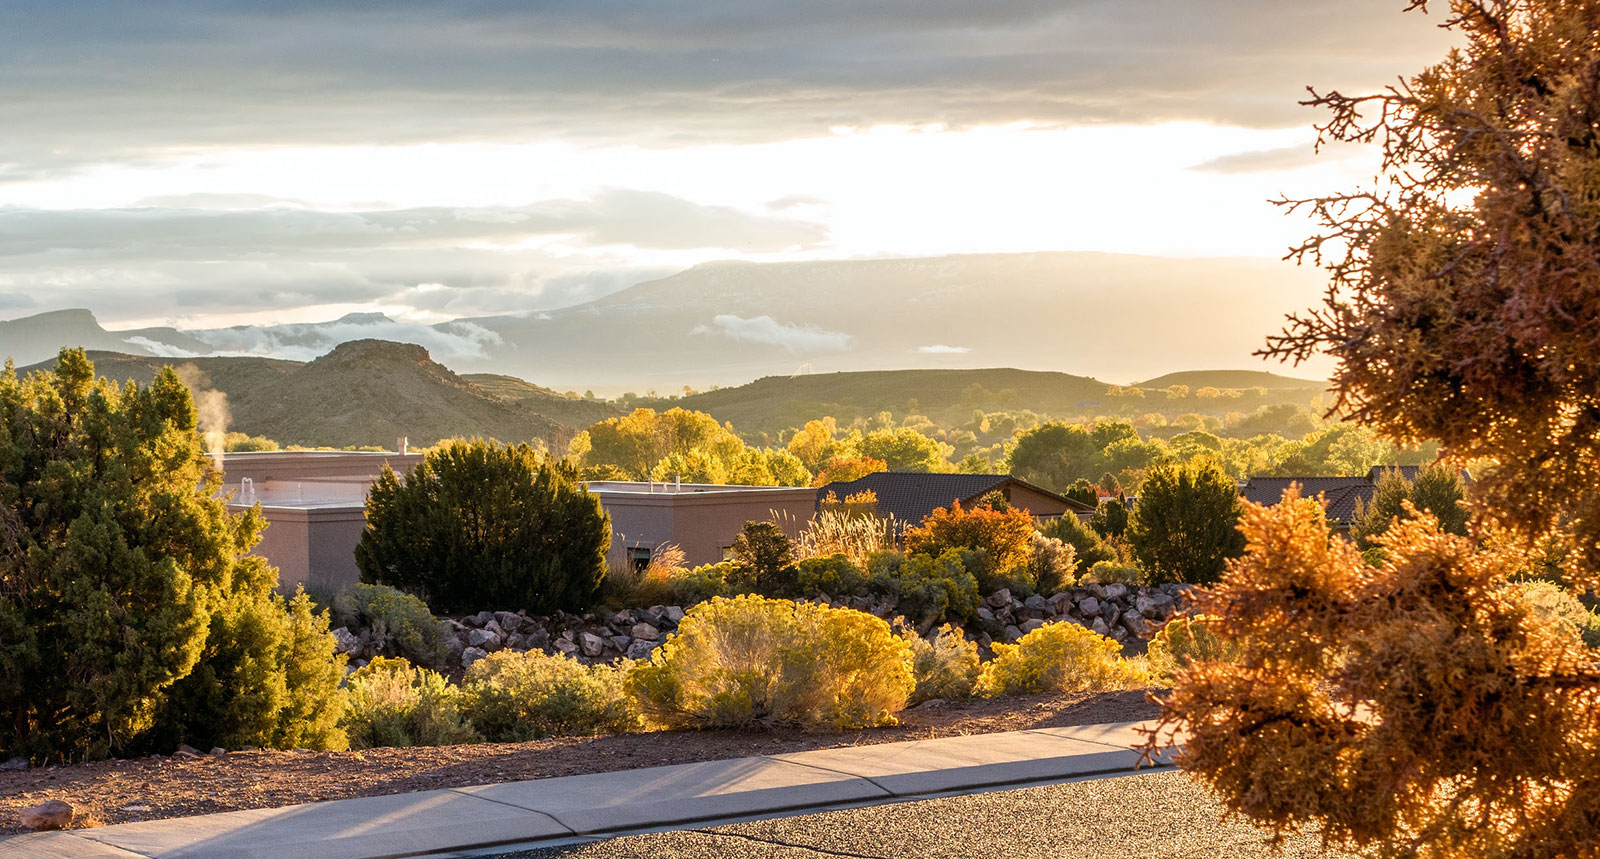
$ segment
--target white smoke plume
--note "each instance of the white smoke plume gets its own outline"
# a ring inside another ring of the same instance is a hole
[[[225,450],[227,428],[231,422],[231,412],[225,392],[211,388],[209,376],[193,364],[185,364],[175,368],[179,378],[191,391],[198,413],[197,423],[207,451],[217,471],[223,471],[223,454]]]

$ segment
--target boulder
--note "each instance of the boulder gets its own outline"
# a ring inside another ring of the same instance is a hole
[[[1012,595],[1008,588],[1002,588],[987,597],[984,602],[988,605],[996,609],[1005,608],[1010,609],[1012,602]]]
[[[632,642],[632,638],[624,633],[618,635],[612,636],[607,640],[620,652],[625,652]]]
[[[1090,625],[1091,630],[1101,635],[1109,635],[1110,628],[1103,617],[1094,617]]]
[[[463,669],[468,668],[475,662],[487,657],[488,653],[483,649],[476,647],[468,647],[463,650],[461,657],[461,662]]]
[[[336,643],[336,652],[347,654],[358,652],[361,643],[359,637],[351,632],[345,627],[340,627],[330,631]]]
[[[22,771],[29,769],[29,763],[27,759],[23,757],[14,757],[0,764],[0,771]]]
[[[1106,622],[1109,627],[1115,628],[1119,623],[1122,613],[1120,608],[1115,603],[1108,603],[1103,608],[1101,616]]]
[[[1023,603],[1023,607],[1030,610],[1046,612],[1051,611],[1051,606],[1048,600],[1039,595],[1035,594],[1027,598]]]
[[[1023,634],[1020,628],[1014,625],[1007,625],[1004,629],[1004,637],[1007,642],[1013,642],[1021,638]]]
[[[583,654],[591,658],[596,658],[602,655],[604,651],[606,640],[589,632],[583,632],[578,634],[577,643]]]
[[[654,642],[660,637],[660,631],[654,626],[650,624],[641,622],[635,624],[630,628],[629,633],[632,638]]]
[[[1021,626],[1020,630],[1023,635],[1030,633],[1044,626],[1047,623],[1041,619],[1036,618],[1025,621]]]
[[[503,644],[501,637],[492,630],[486,628],[482,629],[473,629],[468,632],[466,642],[469,648],[477,648],[487,652],[493,652],[502,648]]]
[[[1058,615],[1065,614],[1072,609],[1074,603],[1072,595],[1067,592],[1059,592],[1046,600],[1052,613]]]
[[[675,624],[680,623],[685,615],[684,609],[677,606],[666,606],[663,611],[664,618],[670,623]]]
[[[494,613],[495,621],[502,630],[508,633],[517,631],[522,627],[524,620],[523,616],[510,612],[500,611]]]
[[[1103,586],[1102,597],[1107,600],[1117,600],[1126,596],[1129,592],[1128,587],[1120,583],[1111,583]]]
[[[39,805],[23,809],[19,813],[19,822],[22,827],[32,831],[61,830],[70,828],[75,815],[74,806],[61,800],[49,800]]]
[[[525,646],[529,649],[542,649],[546,647],[550,644],[551,638],[549,631],[543,628],[536,627],[524,634],[524,638]]]
[[[580,650],[579,646],[572,640],[565,638],[560,638],[555,641],[553,646],[556,651],[566,656],[573,656]]]
[[[654,641],[640,640],[636,640],[630,644],[624,653],[625,658],[636,660],[647,659],[655,647]]]
[[[994,612],[984,605],[977,608],[976,614],[980,621],[989,622],[994,622],[996,619]]]
[[[615,629],[622,630],[626,629],[637,621],[637,613],[629,610],[622,610],[613,614],[609,620],[609,624]]]
[[[1173,598],[1159,591],[1156,591],[1149,595],[1141,595],[1135,598],[1134,607],[1141,615],[1150,618],[1164,619],[1172,611],[1174,604]]]
[[[486,610],[475,615],[469,620],[464,618],[463,620],[468,622],[472,626],[481,628],[494,621],[494,613]]]
[[[1147,637],[1155,632],[1153,626],[1137,611],[1130,610],[1124,614],[1121,620],[1121,626],[1133,635],[1142,638]]]

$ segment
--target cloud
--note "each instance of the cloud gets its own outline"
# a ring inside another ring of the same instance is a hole
[[[373,143],[379,129],[383,143],[564,137],[659,145],[790,138],[842,126],[943,123],[953,127],[1028,120],[1045,123],[1188,120],[1278,126],[1306,119],[1294,105],[1304,85],[1375,88],[1440,57],[1448,38],[1433,27],[1439,16],[1401,15],[1396,0],[1215,0],[1148,0],[1135,7],[1117,0],[876,0],[818,5],[768,0],[702,0],[693,4],[619,0],[558,4],[514,2],[352,4],[347,2],[222,3],[182,0],[130,4],[114,0],[12,4],[0,37],[0,176],[16,180],[108,161],[159,158],[175,147],[257,144]]]
[[[183,333],[209,344],[220,354],[268,356],[292,360],[308,361],[327,353],[340,343],[362,339],[378,339],[422,345],[439,361],[487,357],[489,347],[503,342],[499,335],[479,325],[459,321],[436,327],[415,323],[398,322],[379,314],[351,314],[332,322],[261,326],[236,326],[220,329],[190,330]]]
[[[200,357],[199,353],[166,343],[157,341],[145,336],[136,335],[124,337],[124,342],[141,348],[145,353],[156,357],[167,358],[187,358]]]
[[[851,335],[818,327],[783,324],[766,315],[747,318],[729,314],[723,314],[713,317],[713,326],[697,326],[691,333],[703,334],[718,333],[738,341],[779,345],[793,353],[815,353],[844,351],[850,347]]]
[[[69,254],[75,259],[94,258],[106,260],[213,258],[224,254],[349,251],[472,243],[513,245],[538,237],[571,236],[589,244],[614,244],[656,249],[725,248],[772,251],[817,245],[827,237],[827,228],[814,222],[745,213],[727,207],[707,206],[662,193],[613,189],[586,200],[551,200],[520,207],[432,207],[354,212],[281,209],[222,210],[189,208],[78,209],[74,210],[0,209],[0,266],[6,261]]]
[[[585,199],[555,199],[517,207],[428,207],[355,211],[320,211],[286,207],[209,209],[180,206],[61,210],[0,208],[0,304],[16,303],[3,294],[47,296],[54,306],[91,306],[109,320],[207,314],[341,304],[407,307],[440,315],[483,315],[552,309],[591,300],[673,270],[630,261],[639,249],[662,252],[759,253],[814,247],[827,240],[827,229],[815,222],[696,203],[661,193],[611,189]],[[251,198],[223,200],[242,205]]]
[[[1318,162],[1319,154],[1310,143],[1265,150],[1246,151],[1218,157],[1193,166],[1191,170],[1229,174],[1290,170],[1311,165]],[[1322,160],[1329,160],[1333,157],[1323,153]]]
[[[933,345],[926,345],[918,347],[915,351],[920,354],[944,355],[945,354],[965,354],[973,351],[968,347],[937,344]]]

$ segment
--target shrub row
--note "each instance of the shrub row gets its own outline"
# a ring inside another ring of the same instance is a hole
[[[1154,676],[1142,660],[1123,658],[1117,643],[1073,623],[1046,624],[1011,645],[996,645],[997,659],[980,666],[977,646],[949,624],[923,638],[861,611],[748,595],[712,599],[690,610],[674,634],[647,661],[588,666],[566,656],[502,651],[472,664],[460,686],[450,685],[442,675],[398,657],[379,657],[349,676],[349,705],[343,725],[353,747],[453,744],[484,739],[506,743],[560,735],[651,729],[783,727],[811,729],[853,729],[896,724],[896,713],[920,701],[1061,691],[1122,689],[1148,685]]]

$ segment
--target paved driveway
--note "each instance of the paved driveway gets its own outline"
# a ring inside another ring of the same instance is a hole
[[[1348,859],[1352,854],[1324,851],[1313,837],[1290,838],[1274,853],[1264,832],[1243,822],[1224,822],[1221,806],[1179,772],[1164,772],[830,812],[712,828],[625,837],[597,843],[499,855],[500,859],[711,859],[718,856],[745,859],[810,859],[814,857],[862,857],[880,859],[1054,859],[1058,857],[1093,857],[1097,859],[1269,859]]]

